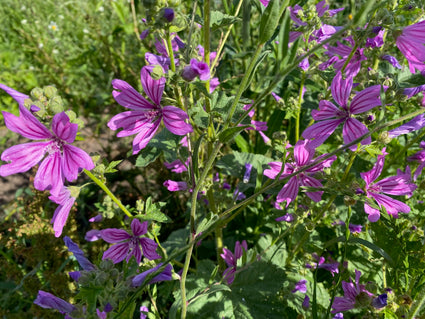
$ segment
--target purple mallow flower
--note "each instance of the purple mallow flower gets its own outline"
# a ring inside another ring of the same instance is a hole
[[[315,253],[313,253],[312,256],[317,262],[318,263],[306,264],[306,268],[309,268],[314,269],[319,268],[324,269],[330,272],[333,277],[335,273],[339,273],[339,267],[340,263],[335,261],[331,258],[328,258],[328,263],[324,262],[326,261],[324,257],[320,257]]]
[[[389,62],[390,62],[391,65],[396,68],[401,69],[402,67],[399,63],[397,59],[393,56],[386,54],[388,55],[385,55],[381,56],[381,59],[385,60]]]
[[[318,180],[313,177],[316,173],[322,170],[326,167],[330,167],[334,160],[336,160],[336,156],[331,157],[299,174],[290,178],[277,195],[276,202],[279,203],[286,201],[287,202],[286,207],[297,197],[300,186],[305,186],[317,188],[324,187]],[[294,148],[294,157],[295,161],[291,163],[286,163],[283,172],[279,178],[282,179],[294,173],[305,166],[310,164],[319,158],[313,159],[315,150],[309,142],[308,140],[299,140]],[[269,162],[270,169],[264,170],[264,175],[271,179],[275,179],[281,170],[282,166],[282,162]],[[315,202],[319,202],[324,191],[318,191],[312,192],[310,191],[305,193]]]
[[[4,91],[12,97],[19,105],[23,107],[24,105],[25,100],[30,98],[28,95],[24,94],[13,89],[1,83],[0,84],[0,89],[4,90]],[[34,108],[38,108],[38,110],[34,110],[32,108],[31,111],[36,111],[40,110],[39,108],[34,105],[32,105],[31,108],[36,107]]]
[[[380,309],[386,306],[387,306],[387,295],[388,294],[384,293],[375,298],[372,302],[372,306],[377,309]]]
[[[396,44],[399,49],[408,61],[409,65],[409,70],[414,74],[417,68],[420,72],[425,71],[425,21],[422,21],[415,24],[405,27],[402,31],[400,35],[396,37]]]
[[[161,78],[157,80],[153,79],[150,74],[151,67],[143,67],[141,71],[141,82],[144,90],[151,101],[148,101],[126,82],[118,79],[113,80],[112,83],[114,89],[113,96],[119,104],[131,110],[115,115],[108,123],[108,127],[113,130],[124,128],[116,136],[121,137],[137,134],[133,141],[133,154],[136,154],[147,145],[157,130],[162,119],[165,127],[174,134],[179,135],[183,135],[192,132],[192,126],[185,122],[188,118],[187,114],[182,110],[174,106],[167,106],[161,107],[161,101],[165,85],[166,78]]]
[[[34,301],[34,305],[35,304],[43,308],[50,309],[55,309],[59,311],[63,314],[69,314],[75,310],[76,310],[76,307],[62,299],[57,297],[50,293],[40,290],[39,289],[37,297]]]
[[[334,67],[337,71],[341,71],[351,53],[352,49],[355,45],[354,39],[351,36],[345,39],[350,45],[346,45],[338,41],[336,47],[325,45],[324,47],[329,50],[324,53],[330,56],[330,59],[326,62],[325,62],[318,66],[320,70],[324,70],[334,63]],[[345,72],[347,76],[352,77],[356,76],[360,70],[361,66],[361,61],[368,59],[363,55],[364,48],[357,48],[354,54],[351,58],[347,64],[345,68]]]
[[[53,229],[55,232],[55,237],[59,237],[62,233],[63,228],[67,220],[70,211],[75,202],[76,198],[72,196],[68,188],[62,187],[61,191],[57,195],[53,195],[49,196],[49,199],[59,205],[56,209],[53,216],[51,222],[53,225]]]
[[[34,180],[34,186],[38,191],[49,190],[52,195],[58,196],[61,191],[64,184],[64,180],[73,181],[77,179],[80,168],[90,170],[94,168],[93,162],[89,155],[84,151],[70,144],[74,142],[78,129],[78,125],[71,123],[69,118],[64,111],[53,116],[51,131],[44,126],[28,109],[20,105],[19,108],[20,113],[19,117],[7,112],[2,112],[3,114],[6,126],[12,131],[32,140],[37,140],[37,142],[21,144],[13,146],[7,149],[2,153],[1,159],[11,163],[0,166],[0,176],[7,176],[12,174],[25,172],[41,162]],[[48,140],[43,142],[39,140]]]
[[[421,129],[425,126],[425,116],[424,114],[420,114],[408,122],[392,130],[388,131],[388,136],[391,138],[397,137],[397,136],[410,133],[411,132]]]
[[[140,309],[140,319],[146,319],[147,317],[148,312],[149,314],[149,309],[145,306],[141,306]]]
[[[243,239],[242,244],[238,241],[236,242],[235,247],[235,253],[233,254],[229,249],[225,248],[223,248],[223,254],[220,255],[229,267],[224,271],[223,275],[225,281],[226,280],[229,285],[233,283],[235,277],[235,273],[237,268],[237,260],[241,258],[243,254],[243,250],[247,251],[247,244],[245,240],[244,241]]]
[[[302,293],[306,293],[307,291],[307,285],[306,287],[307,280],[303,279],[303,280],[298,281],[295,286],[295,288],[290,292],[294,293],[298,291]]]
[[[350,282],[342,281],[342,286],[344,293],[344,297],[335,297],[332,306],[333,310],[330,312],[335,313],[345,311],[359,307],[364,307],[370,305],[374,296],[373,294],[366,290],[364,285],[360,285],[359,283],[361,272],[355,269],[355,285],[352,281],[350,277]]]
[[[252,164],[248,163],[245,164],[245,170],[246,168],[243,179],[243,183],[248,183],[249,181],[252,169]]]
[[[171,8],[164,8],[163,11],[163,16],[168,22],[172,22],[174,20],[175,14],[174,10]]]
[[[162,184],[170,191],[182,191],[187,190],[188,186],[186,182],[182,181],[177,181],[167,180]]]
[[[312,118],[318,122],[307,128],[302,134],[303,138],[311,139],[315,138],[319,144],[323,143],[335,130],[341,124],[343,124],[343,138],[345,145],[360,137],[368,132],[367,127],[358,120],[353,117],[353,115],[364,113],[381,104],[380,96],[381,86],[377,85],[369,87],[356,94],[349,105],[348,102],[353,85],[353,79],[350,77],[343,79],[339,71],[331,83],[331,92],[335,102],[341,107],[339,108],[331,102],[326,100],[319,101],[319,110],[312,110]],[[360,142],[361,144],[366,145],[371,143],[371,138],[369,137]],[[349,148],[353,151],[357,149],[357,145],[353,145]]]
[[[205,81],[207,81],[210,77],[211,76],[209,67],[207,63],[200,61],[196,59],[191,59],[190,64],[191,65],[186,66],[182,72],[182,76],[185,80],[190,81],[192,81],[198,76],[200,80]]]
[[[162,258],[156,252],[157,245],[154,240],[140,236],[147,234],[148,222],[141,223],[138,219],[133,219],[131,226],[132,234],[130,234],[126,231],[122,229],[114,229],[116,228],[105,229],[101,231],[101,238],[107,242],[116,244],[104,252],[102,259],[111,259],[114,263],[118,263],[125,259],[128,263],[132,255],[134,256],[137,262],[140,263],[142,258],[142,253],[147,259],[152,260]]]
[[[420,163],[420,164],[416,170],[415,171],[413,176],[415,181],[421,173],[423,169],[425,166],[425,141],[421,141],[420,143],[420,147],[423,149],[413,155],[408,157],[407,160],[410,161],[414,161]]]
[[[189,158],[185,163],[183,163],[179,160],[176,160],[170,163],[166,162],[164,162],[164,166],[168,169],[169,169],[173,172],[177,173],[181,173],[187,171],[187,166],[189,162]]]
[[[396,218],[397,218],[399,212],[406,213],[410,213],[410,207],[402,202],[382,194],[397,195],[405,195],[412,196],[412,192],[418,187],[416,185],[410,182],[410,169],[407,165],[406,174],[399,170],[398,170],[397,175],[388,177],[376,182],[375,181],[380,175],[384,165],[386,152],[385,154],[385,147],[382,151],[382,155],[378,155],[377,161],[374,167],[370,171],[360,174],[366,184],[364,189],[367,197],[376,201],[381,209],[382,205],[386,210],[388,214]],[[366,201],[364,205],[365,212],[369,215],[368,218],[370,222],[376,222],[380,217],[380,212],[378,209],[372,208]]]
[[[64,236],[64,242],[70,252],[72,252],[82,269],[86,271],[91,271],[96,269],[96,268],[85,256],[84,252],[79,248],[77,244],[72,241],[68,236]]]
[[[151,284],[163,281],[168,281],[172,280],[172,268],[171,264],[167,264],[164,270],[150,281],[149,284]],[[146,277],[147,276],[152,273],[157,271],[163,264],[159,263],[157,266],[140,274],[135,276],[132,280],[132,286],[135,287],[142,285]]]
[[[310,299],[308,295],[305,295],[304,299],[302,303],[302,307],[305,309],[308,309],[310,306]]]

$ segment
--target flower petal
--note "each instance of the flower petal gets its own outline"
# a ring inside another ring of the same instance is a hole
[[[348,118],[345,122],[343,128],[343,136],[344,144],[346,144],[350,143],[365,134],[369,132],[366,126],[362,123],[356,119],[352,118]],[[371,143],[371,137],[369,136],[361,141],[362,146],[363,145],[367,145]],[[357,144],[350,146],[350,150],[355,151],[357,148]]]
[[[164,90],[166,79],[163,77],[157,80],[153,79],[150,74],[149,70],[153,67],[143,67],[141,70],[141,80],[142,86],[145,92],[152,101],[158,106],[159,106],[161,101],[163,92]]]
[[[307,139],[315,139],[324,137],[328,138],[335,130],[340,124],[344,122],[344,119],[330,119],[328,120],[320,121],[316,123],[305,129],[303,133],[302,134],[303,137]]]
[[[193,131],[192,126],[186,122],[188,115],[182,110],[174,106],[164,106],[163,109],[163,118],[164,124],[167,129],[174,134],[179,135],[184,135]]]
[[[299,189],[299,185],[298,180],[296,176],[290,178],[288,182],[284,186],[278,194],[276,200],[279,203],[286,201],[287,201],[286,206],[286,207],[297,197]]]
[[[106,229],[101,230],[101,238],[107,242],[110,243],[117,243],[125,240],[129,240],[132,236],[126,231],[122,229],[110,228]]]
[[[51,142],[36,142],[32,143],[28,143],[16,145],[9,148],[4,151],[1,156],[1,160],[6,161],[11,163],[0,166],[0,176],[7,176],[12,174],[26,172],[32,167],[38,164],[42,159],[46,151],[46,149]]]
[[[13,89],[1,83],[0,84],[0,89],[4,90],[7,94],[9,94],[17,103],[18,101],[19,106],[24,106],[24,102],[25,100],[30,98],[28,95],[24,94]]]
[[[152,123],[148,123],[142,127],[140,131],[136,136],[133,141],[133,154],[136,154],[147,145],[154,135],[158,128],[160,123],[160,117],[158,120]]]
[[[341,111],[338,107],[335,106],[332,102],[325,100],[321,100],[319,103],[319,110],[313,110],[311,114],[312,114],[313,119],[316,121],[325,120],[337,117]]]
[[[140,238],[140,243],[142,247],[143,254],[146,258],[150,260],[159,259],[162,257],[156,253],[156,249],[158,245],[155,242],[155,241],[149,238]]]
[[[56,151],[45,158],[40,165],[34,179],[34,187],[38,190],[43,191],[48,189],[54,195],[59,194],[64,184],[64,178],[62,174],[61,163],[61,156],[60,151]]]
[[[146,221],[142,223],[136,218],[131,222],[131,228],[134,235],[134,236],[138,236],[136,237],[143,235],[147,233],[148,226],[148,222]]]
[[[58,137],[62,140],[68,143],[70,143],[74,142],[76,135],[78,131],[78,124],[72,123],[70,123],[70,119],[69,118],[64,111],[60,113],[56,114],[53,118],[52,123],[52,130],[56,135]]]
[[[55,237],[60,237],[62,233],[63,228],[66,223],[70,211],[75,202],[75,198],[69,195],[69,197],[63,202],[59,204],[55,211],[52,219],[51,222],[53,225],[53,229],[55,232]],[[65,186],[64,189],[66,189]]]
[[[123,243],[116,244],[112,246],[108,249],[108,250],[104,252],[102,259],[103,260],[107,259],[111,259],[112,260],[114,264],[118,263],[124,260],[126,257],[128,253],[129,249],[129,245],[128,241]]]
[[[25,107],[21,106],[19,108],[20,112],[20,116],[18,117],[10,113],[2,111],[4,118],[5,124],[8,129],[21,135],[27,138],[35,140],[47,139],[53,137],[52,133],[28,110]]]
[[[112,93],[115,100],[121,105],[127,108],[138,111],[151,110],[157,108],[153,104],[146,99],[129,84],[123,80],[115,79],[112,82],[113,88],[115,89]],[[119,90],[121,91],[114,91]]]
[[[381,89],[381,85],[376,85],[367,88],[356,94],[352,100],[350,107],[350,114],[358,114],[366,112],[377,106],[381,106],[380,93]]]
[[[62,171],[65,178],[69,181],[73,181],[77,179],[78,175],[79,169],[82,168],[89,170],[94,169],[94,164],[90,156],[86,152],[75,146],[71,145],[64,145],[63,148]]]
[[[334,99],[339,105],[345,108],[347,105],[348,100],[352,89],[353,84],[353,80],[352,77],[348,77],[345,79],[342,78],[341,72],[338,72],[336,76],[334,78],[331,85],[331,92]]]

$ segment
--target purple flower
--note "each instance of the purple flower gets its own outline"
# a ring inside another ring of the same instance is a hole
[[[84,151],[74,146],[70,145],[75,139],[78,129],[78,125],[71,123],[68,116],[63,112],[56,114],[53,118],[51,127],[52,131],[48,130],[29,110],[22,106],[19,106],[20,113],[19,117],[7,112],[2,112],[4,117],[5,123],[10,130],[30,139],[37,140],[37,142],[22,144],[13,146],[5,150],[1,156],[2,161],[11,161],[11,163],[0,166],[0,176],[7,176],[12,174],[26,172],[41,161],[34,180],[34,186],[38,191],[48,190],[57,197],[61,191],[64,184],[64,180],[73,181],[77,179],[80,168],[90,170],[94,168],[93,162],[89,155]],[[48,140],[43,142],[38,140]],[[47,152],[48,156],[44,157]]]
[[[343,313],[339,312],[341,313],[337,313],[333,318],[334,319],[343,319],[344,317],[343,318]]]
[[[243,183],[248,183],[249,181],[252,169],[252,165],[250,163],[246,163],[245,166],[245,170],[246,168],[243,179]]]
[[[243,254],[243,248],[247,253],[247,244],[245,240],[244,241],[243,239],[242,244],[238,241],[236,242],[235,247],[235,252],[234,254],[229,250],[227,248],[223,248],[223,254],[220,255],[229,267],[224,271],[223,275],[225,281],[226,280],[229,285],[233,283],[235,277],[235,273],[237,268],[237,260],[241,258]]]
[[[415,73],[416,69],[420,71],[425,71],[425,45],[425,21],[422,21],[415,24],[405,27],[402,31],[400,35],[396,38],[396,44],[399,49],[408,61],[409,65],[409,69],[411,73]]]
[[[421,85],[416,87],[410,88],[405,88],[403,92],[403,94],[410,98],[416,95],[421,92],[425,91],[425,85]]]
[[[198,75],[201,81],[207,81],[210,77],[210,70],[208,64],[204,62],[196,60],[197,59],[191,59],[190,64],[191,65],[186,66],[182,72],[182,76],[185,80],[189,81],[193,81]]]
[[[315,260],[316,258],[317,263],[308,264],[307,263],[306,268],[313,268],[311,269],[319,268],[324,269],[330,272],[333,277],[335,273],[339,273],[339,267],[340,263],[335,261],[331,258],[328,258],[329,263],[325,263],[325,259],[324,257],[320,257],[315,253],[313,253],[312,256]]]
[[[421,140],[420,147],[423,149],[413,155],[408,157],[407,160],[410,161],[415,161],[419,163],[421,163],[420,164],[414,173],[414,179],[415,181],[420,174],[421,174],[422,170],[425,166],[425,142]]]
[[[327,167],[330,167],[333,162],[336,158],[336,156],[332,156],[332,157],[316,165],[297,175],[290,178],[277,195],[276,202],[279,203],[286,201],[287,202],[286,207],[293,201],[294,201],[298,194],[300,186],[305,186],[317,188],[324,187],[317,179],[311,176]],[[299,140],[294,148],[294,156],[295,162],[290,163],[286,163],[283,172],[279,178],[281,179],[294,173],[303,167],[312,163],[318,158],[313,159],[315,150],[309,142],[308,140]],[[270,169],[264,170],[264,175],[271,179],[275,179],[281,170],[283,164],[279,162],[269,162]],[[323,191],[310,192],[305,192],[314,202],[320,202]]]
[[[270,1],[271,0],[260,0],[261,4],[266,7],[267,7]]]
[[[88,231],[85,236],[85,240],[88,241],[93,242],[91,241],[96,241],[100,239],[101,239],[101,231],[96,229],[95,229]]]
[[[410,170],[408,166],[405,173],[399,170],[398,170],[397,175],[388,177],[376,182],[375,181],[380,175],[384,165],[386,152],[385,154],[385,147],[382,151],[383,155],[379,155],[376,164],[370,171],[360,174],[362,178],[366,183],[364,190],[368,198],[373,199],[377,202],[380,208],[383,206],[386,210],[388,214],[396,218],[398,217],[398,212],[406,213],[410,213],[410,207],[403,203],[388,196],[382,194],[382,193],[392,195],[406,195],[411,196],[413,191],[418,187],[410,181]],[[378,209],[372,208],[366,201],[364,205],[365,212],[369,215],[368,218],[370,222],[376,222],[380,217],[380,212]]]
[[[169,169],[173,172],[177,173],[181,173],[187,171],[188,159],[184,165],[180,160],[176,160],[170,163],[164,162],[164,166],[168,169]]]
[[[364,285],[360,285],[359,280],[361,275],[361,271],[355,270],[355,275],[356,277],[354,285],[350,277],[350,283],[342,281],[342,286],[344,293],[344,297],[335,297],[334,301],[332,305],[333,310],[330,312],[335,313],[348,310],[356,308],[369,305],[372,300],[373,296],[370,292],[366,290]]]
[[[304,299],[302,303],[302,307],[305,309],[308,309],[310,306],[310,297],[309,299],[308,295],[305,295]]]
[[[174,20],[175,14],[173,9],[171,8],[164,8],[163,11],[163,16],[168,22],[172,22]]]
[[[141,306],[140,309],[140,319],[145,319],[147,318],[147,314],[149,311],[149,309],[145,306]]]
[[[163,281],[168,281],[172,280],[172,268],[171,264],[167,264],[164,270],[158,275],[153,278],[149,283],[150,284],[151,284]],[[157,271],[163,264],[159,263],[157,266],[140,274],[135,276],[132,280],[132,286],[135,287],[142,285],[147,275]]]
[[[72,241],[68,236],[64,236],[64,242],[70,252],[72,252],[75,257],[83,270],[90,271],[95,270],[95,266],[86,258],[84,252],[79,248],[77,244]]]
[[[326,2],[326,0],[323,0],[316,4],[316,10],[319,17],[322,17],[327,11],[330,18],[331,17],[333,16],[337,13],[344,10],[344,8],[340,8],[331,10],[329,10],[329,6]]]
[[[358,225],[352,224],[350,222],[349,227],[349,231],[352,233],[360,233],[362,230],[362,225]]]
[[[306,129],[302,134],[303,138],[311,139],[315,138],[319,143],[323,143],[335,130],[341,124],[343,124],[343,138],[345,145],[360,137],[368,132],[367,126],[351,116],[366,112],[377,106],[381,105],[380,94],[381,86],[377,85],[369,87],[356,94],[348,106],[348,102],[353,85],[353,79],[350,77],[343,79],[339,71],[331,83],[331,92],[335,102],[341,107],[339,108],[331,102],[326,100],[319,101],[319,110],[313,110],[312,115],[314,120],[319,121]],[[366,145],[371,143],[371,138],[369,137],[360,143]],[[353,145],[349,148],[353,151],[357,149],[357,145]]]
[[[148,64],[154,66],[158,65],[161,66],[161,67],[165,73],[168,72],[170,65],[170,59],[171,58],[158,55],[153,54],[153,53],[148,52],[146,53],[145,54],[145,58]]]
[[[35,304],[43,308],[50,309],[55,309],[59,311],[63,314],[68,314],[70,313],[76,309],[77,308],[64,300],[55,296],[54,295],[44,291],[40,290],[39,289],[37,297],[34,301],[34,305]]]
[[[331,57],[329,61],[319,65],[319,69],[323,70],[327,68],[331,65],[335,63],[334,67],[337,71],[341,71],[351,53],[352,49],[355,45],[354,39],[351,36],[345,39],[351,46],[343,44],[337,40],[337,47],[328,46],[324,46],[328,49],[325,53]],[[352,77],[356,76],[360,70],[361,66],[361,61],[368,59],[363,55],[364,48],[357,48],[354,54],[349,61],[345,68],[345,72],[347,76]]]
[[[384,293],[375,298],[372,302],[372,306],[377,309],[380,309],[386,306],[387,306],[387,295],[388,294]]]
[[[394,129],[389,131],[388,134],[389,137],[392,138],[415,131],[421,129],[425,126],[425,116],[424,114],[420,114],[408,122]]]
[[[187,190],[188,186],[186,182],[180,181],[176,181],[168,180],[163,183],[163,185],[170,191],[182,191]]]
[[[307,280],[303,279],[296,283],[295,288],[290,292],[294,293],[298,291],[300,291],[302,293],[306,293],[307,291],[307,285],[306,287]]]
[[[141,263],[142,253],[147,259],[152,260],[162,258],[155,251],[158,245],[151,238],[139,237],[147,233],[148,222],[141,223],[138,219],[133,219],[131,226],[132,234],[129,234],[126,230],[112,228],[101,230],[101,238],[109,243],[117,243],[104,252],[102,259],[111,259],[114,263],[118,263],[125,259],[128,262],[133,255],[138,263]],[[139,249],[141,245],[142,249]]]
[[[383,37],[385,32],[385,29],[381,29],[376,36],[372,38],[368,38],[366,41],[365,47],[367,47],[374,48],[381,47],[384,43]]]
[[[382,58],[381,59],[385,60],[391,63],[391,65],[392,65],[396,68],[400,69],[402,68],[398,61],[394,56],[388,55],[384,55],[380,57]]]
[[[72,196],[68,188],[62,187],[61,191],[57,195],[53,195],[49,196],[50,200],[58,204],[59,204],[54,213],[51,223],[53,224],[53,228],[55,232],[55,237],[59,237],[62,233],[63,228],[67,220],[70,211],[75,202],[76,198]]]
[[[144,90],[151,101],[149,101],[142,96],[131,86],[127,82],[117,79],[113,80],[112,83],[114,89],[113,96],[119,104],[131,110],[115,115],[108,123],[108,127],[113,130],[124,128],[116,136],[121,137],[137,134],[133,141],[133,154],[136,154],[147,145],[157,130],[162,119],[166,128],[174,134],[179,135],[183,135],[192,132],[192,126],[185,122],[188,118],[187,114],[182,110],[174,106],[167,106],[161,107],[161,101],[165,85],[165,78],[161,78],[157,80],[153,79],[150,74],[151,67],[143,67],[141,71],[141,82]]]
[[[24,107],[24,104],[25,100],[30,98],[28,95],[24,94],[13,89],[1,83],[0,84],[0,89],[4,90],[4,91],[12,97],[19,105],[20,106]],[[40,110],[40,108],[39,108],[34,105],[31,106],[31,111],[36,111]],[[37,108],[38,110],[33,110],[33,107]]]
[[[275,219],[275,221],[279,222],[284,221],[289,223],[293,221],[294,219],[294,218],[293,214],[288,213],[284,215]]]

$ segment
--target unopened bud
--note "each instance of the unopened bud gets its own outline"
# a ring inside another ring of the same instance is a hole
[[[34,99],[40,100],[43,96],[44,98],[43,94],[43,90],[40,88],[35,88],[33,89],[32,89],[31,93],[30,93],[32,97],[36,98]]]
[[[356,204],[356,200],[351,197],[347,196],[344,196],[344,202],[346,206],[354,206]]]
[[[174,20],[175,14],[174,10],[171,8],[164,8],[162,14],[163,18],[169,22],[172,22]]]
[[[57,89],[53,86],[47,86],[45,87],[44,88],[44,93],[47,98],[51,98],[55,96],[57,93]]]

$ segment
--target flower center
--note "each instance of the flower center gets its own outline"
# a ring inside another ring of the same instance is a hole
[[[158,117],[160,115],[161,111],[159,110],[150,110],[152,111],[147,111],[144,113],[147,119],[151,121],[152,121]]]

